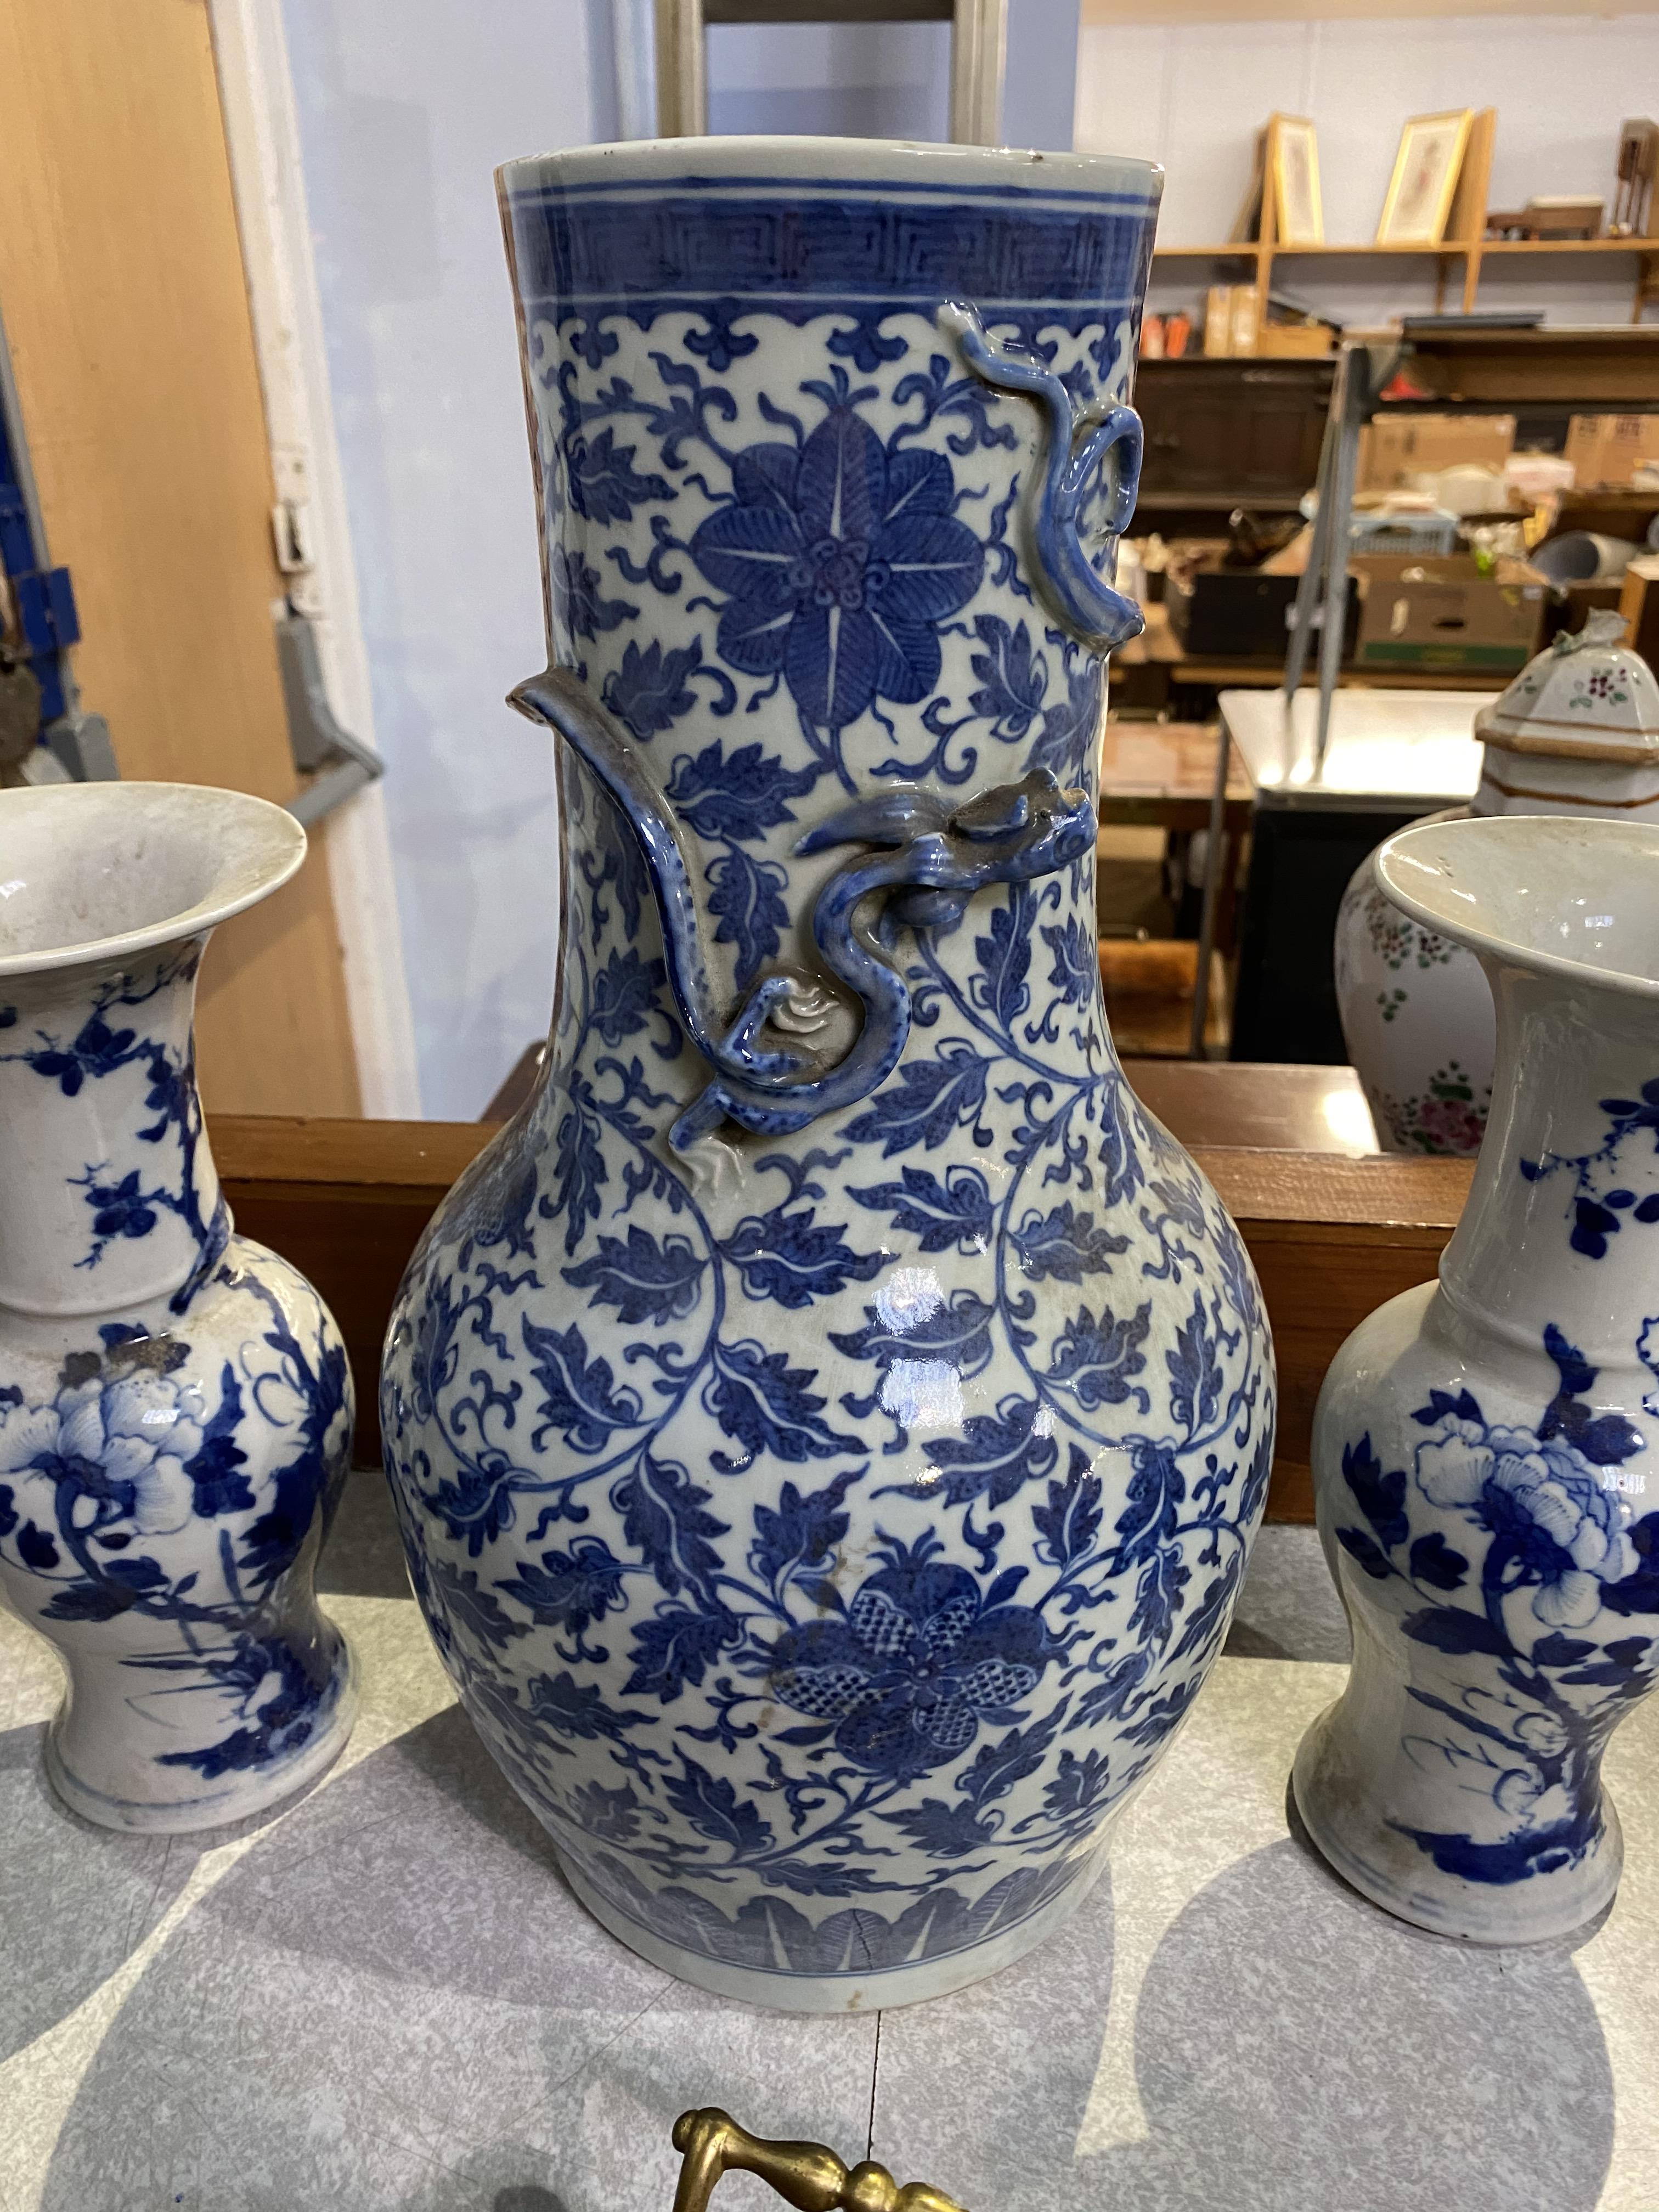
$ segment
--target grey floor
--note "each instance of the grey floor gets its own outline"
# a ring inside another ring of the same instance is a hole
[[[1264,1531],[1227,1650],[1184,1732],[1117,1834],[1109,1878],[1051,1944],[991,1982],[935,2004],[860,2019],[798,2020],[700,1996],[641,1963],[591,1923],[562,1886],[542,1840],[457,1711],[409,1596],[379,1480],[356,1479],[327,1559],[330,1602],[362,1656],[365,1712],[346,1759],[322,1786],[283,1812],[205,1838],[137,1841],[95,1832],[58,1808],[40,1778],[40,1729],[58,1695],[54,1662],[26,1629],[0,1619],[0,2208],[10,2212],[667,2212],[676,2164],[668,2128],[685,2106],[720,2102],[762,2133],[811,2135],[934,2183],[983,2212],[1656,2212],[1659,2124],[1650,2019],[1659,1941],[1659,1715],[1638,1713],[1609,1758],[1630,1851],[1625,1888],[1609,1918],[1576,1944],[1480,1952],[1413,1933],[1339,1885],[1286,1827],[1285,1778],[1301,1729],[1340,1685],[1346,1628],[1310,1531]],[[767,2194],[742,2176],[724,2183],[716,2205],[760,2212]]]

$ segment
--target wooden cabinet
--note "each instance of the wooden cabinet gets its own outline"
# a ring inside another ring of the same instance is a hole
[[[1294,506],[1316,481],[1334,365],[1332,360],[1185,359],[1143,362],[1137,378],[1133,398],[1146,432],[1136,529],[1160,528],[1159,511],[1182,506],[1227,509],[1238,505]]]

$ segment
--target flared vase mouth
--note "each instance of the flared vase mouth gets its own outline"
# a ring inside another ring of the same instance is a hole
[[[1659,825],[1547,816],[1468,817],[1426,822],[1398,833],[1378,848],[1374,862],[1377,880],[1391,901],[1418,923],[1489,960],[1627,996],[1659,1000]]]
[[[279,806],[239,792],[185,784],[109,782],[45,786],[0,793],[0,980],[116,960],[200,935],[274,891],[295,874],[306,857],[307,835],[297,820]]]
[[[838,182],[1073,196],[1096,201],[1121,196],[1152,207],[1161,194],[1164,172],[1158,164],[1134,157],[845,137],[761,135],[633,141],[577,148],[508,161],[495,172],[499,190],[507,198],[546,187],[719,184],[739,180],[759,185]]]

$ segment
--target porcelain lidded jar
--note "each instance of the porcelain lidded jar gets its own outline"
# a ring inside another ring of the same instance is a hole
[[[557,1006],[541,1087],[441,1209],[405,1279],[386,1350],[383,1433],[416,1590],[466,1708],[592,1911],[646,1957],[713,1990],[798,2009],[865,2008],[941,1994],[1016,1958],[1075,1908],[1103,1863],[1103,1838],[1188,1707],[1224,1636],[1271,1465],[1273,1370],[1255,1281],[1231,1224],[1192,1163],[1127,1091],[1104,1024],[1093,928],[1094,788],[1106,653],[1140,623],[1111,584],[1114,538],[1133,502],[1140,430],[1125,404],[1161,179],[1141,163],[837,141],[708,139],[559,155],[501,173],[543,520],[552,668],[517,696],[559,732],[565,901]]]
[[[1319,1530],[1353,1629],[1354,1662],[1345,1695],[1310,1730],[1295,1762],[1296,1799],[1314,1842],[1346,1880],[1400,1917],[1447,1934],[1494,1944],[1563,1936],[1612,1898],[1622,1864],[1619,1824],[1599,1778],[1607,1738],[1659,1675],[1659,824],[1538,818],[1437,822],[1397,835],[1377,854],[1377,879],[1407,914],[1480,959],[1498,1006],[1495,1097],[1468,1205],[1432,1284],[1390,1299],[1352,1333],[1332,1364],[1316,1409],[1312,1452]]]
[[[178,1833],[258,1812],[318,1776],[343,1747],[356,1708],[349,1650],[312,1595],[316,1556],[349,1462],[352,1392],[343,1340],[316,1293],[283,1260],[234,1232],[212,1160],[195,1079],[191,1019],[197,970],[211,928],[279,888],[304,859],[304,830],[282,809],[234,792],[165,784],[64,784],[0,794],[0,1595],[58,1651],[68,1684],[45,1743],[49,1779],[74,1812],[108,1827]]]
[[[1479,1147],[1492,1094],[1496,1035],[1490,993],[1476,958],[1450,938],[1421,925],[1393,904],[1376,883],[1370,855],[1347,885],[1334,935],[1336,983],[1345,1038],[1385,1150],[1472,1155]],[[1659,687],[1644,659],[1620,643],[1624,626],[1617,615],[1601,610],[1530,662],[1500,699],[1480,709],[1474,726],[1484,745],[1481,780],[1472,804],[1435,818],[1554,814],[1588,819],[1659,820]]]

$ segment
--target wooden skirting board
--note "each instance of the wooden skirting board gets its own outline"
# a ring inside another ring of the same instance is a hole
[[[1313,1408],[1328,1364],[1349,1330],[1384,1299],[1431,1278],[1470,1187],[1471,1163],[1202,1147],[1194,1155],[1238,1223],[1260,1278],[1276,1342],[1279,1389],[1279,1441],[1268,1517],[1303,1522],[1313,1519],[1309,1449]],[[448,1188],[495,1133],[489,1125],[216,1116],[210,1130],[220,1172],[240,1230],[283,1253],[314,1283],[337,1317],[349,1349],[358,1393],[358,1458],[370,1465],[379,1457],[376,1382],[380,1346],[396,1286],[421,1232]]]

